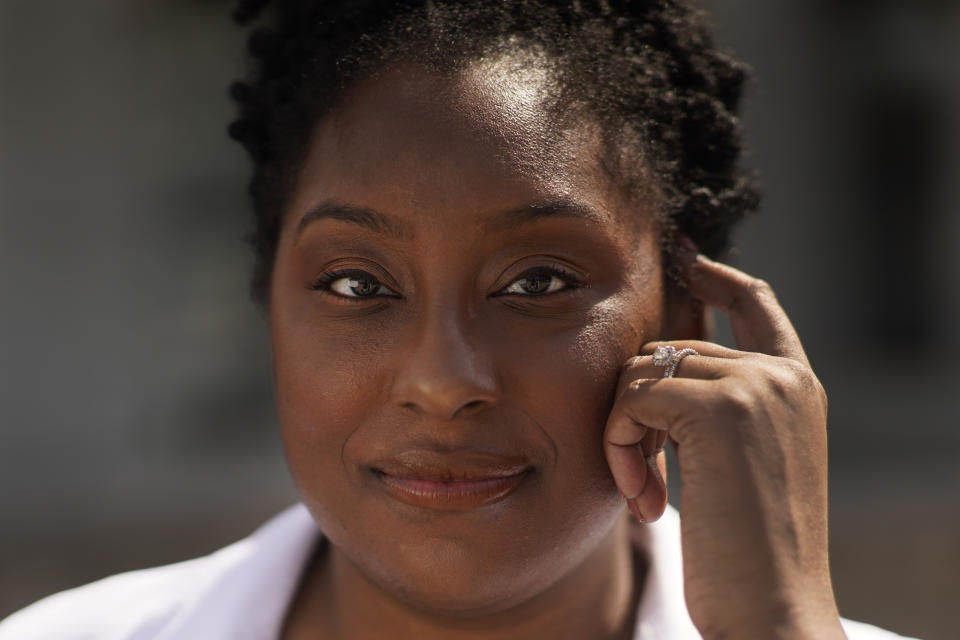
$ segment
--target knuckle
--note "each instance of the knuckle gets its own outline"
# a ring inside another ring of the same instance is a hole
[[[742,385],[726,385],[718,395],[715,401],[717,405],[715,408],[725,415],[735,419],[746,418],[752,415],[756,401],[754,394]]]
[[[787,365],[796,381],[796,383],[800,389],[807,393],[814,392],[818,389],[822,389],[822,385],[817,377],[810,367],[794,360],[788,360]]]
[[[761,298],[766,298],[775,299],[775,295],[772,287],[767,281],[759,278],[753,278],[748,286],[749,291],[756,297]]]
[[[777,366],[766,369],[766,381],[768,389],[771,392],[777,397],[782,399],[793,395],[803,384],[802,378],[803,374],[793,361],[786,361]]]
[[[816,398],[825,411],[827,406],[827,395],[822,383],[809,366],[797,361],[788,359],[779,359],[778,366],[767,368],[766,382],[768,390],[781,399],[786,400],[792,397],[801,398]]]
[[[769,359],[772,365],[765,368],[765,377],[768,387],[778,395],[785,396],[810,388],[812,379],[812,372],[804,365],[794,360],[780,357],[774,357]]]

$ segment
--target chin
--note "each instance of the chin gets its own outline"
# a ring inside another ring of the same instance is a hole
[[[548,589],[560,576],[553,574],[556,563],[546,558],[531,558],[526,564],[474,555],[464,551],[458,543],[438,544],[434,542],[429,552],[418,554],[412,562],[402,557],[390,568],[382,566],[372,575],[365,571],[367,578],[411,608],[432,616],[457,620],[475,619],[510,610]]]
[[[575,521],[566,531],[561,527],[535,532],[521,528],[511,529],[515,533],[496,540],[472,541],[461,536],[438,536],[394,539],[387,554],[374,557],[367,550],[342,548],[368,580],[412,609],[434,617],[446,618],[451,621],[476,619],[515,610],[522,616],[523,605],[548,594],[565,576],[578,570],[611,531],[623,510],[621,501],[612,502],[608,513],[597,513],[592,525],[584,528],[583,520]]]

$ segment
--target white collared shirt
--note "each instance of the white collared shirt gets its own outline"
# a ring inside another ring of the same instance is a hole
[[[170,565],[118,574],[81,587],[52,595],[0,621],[0,640],[196,640],[272,640],[278,637],[289,602],[320,535],[311,515],[301,503],[279,514],[248,537],[207,556]],[[638,640],[702,640],[687,612],[683,591],[683,576],[678,512],[670,506],[658,522],[645,526],[635,541],[643,546],[650,562],[640,602],[634,637]],[[870,625],[841,619],[849,640],[892,640],[904,638]]]

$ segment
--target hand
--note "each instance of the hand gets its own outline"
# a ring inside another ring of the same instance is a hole
[[[653,342],[625,365],[605,432],[605,453],[616,484],[641,522],[660,518],[666,506],[664,445],[668,436],[675,444],[683,485],[681,516],[686,601],[692,620],[705,638],[843,638],[829,576],[827,528],[827,397],[809,365],[796,332],[767,284],[733,268],[691,253],[685,261],[690,295],[728,315],[739,351],[700,341],[669,342],[678,349],[690,347],[701,353],[683,358],[674,378],[663,379],[664,368],[652,365]]]

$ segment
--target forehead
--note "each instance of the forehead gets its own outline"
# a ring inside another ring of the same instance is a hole
[[[351,89],[337,108],[319,123],[300,175],[291,208],[297,211],[323,200],[339,200],[392,212],[415,211],[425,222],[464,221],[464,216],[482,217],[483,212],[507,209],[535,201],[569,199],[583,202],[614,223],[621,220],[623,205],[607,174],[600,169],[601,136],[590,120],[560,117],[553,74],[531,56],[482,59],[457,72],[441,73],[408,63],[380,71]]]

